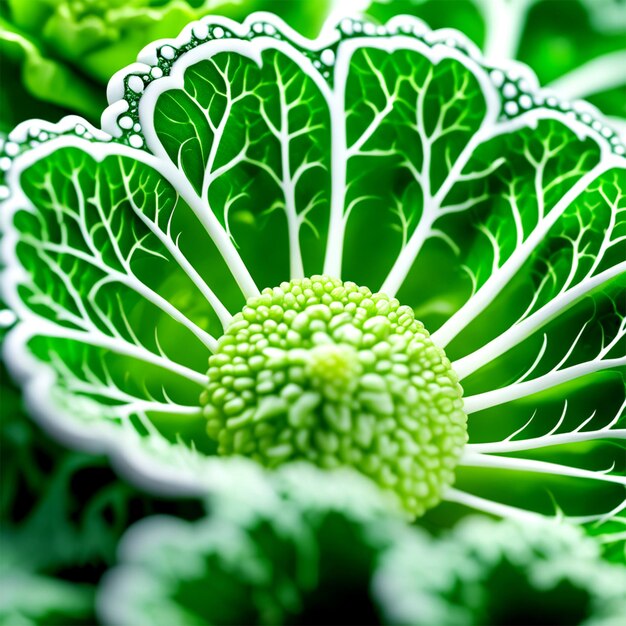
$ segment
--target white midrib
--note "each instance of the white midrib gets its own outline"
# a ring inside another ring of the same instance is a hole
[[[162,146],[151,146],[157,156],[143,155],[146,163],[165,178],[186,202],[192,210],[211,238],[227,265],[245,297],[249,298],[260,294],[259,290],[233,243],[215,215],[208,202],[203,200],[195,191],[188,180],[169,159]]]
[[[125,416],[136,413],[153,413],[174,414],[179,416],[198,417],[202,414],[202,410],[197,407],[185,405],[165,403],[154,401],[140,400],[136,400],[124,405],[119,405],[113,408],[118,410],[115,412]]]
[[[565,465],[531,459],[513,457],[495,456],[466,451],[459,464],[466,467],[478,467],[548,474],[552,475],[593,480],[614,483],[626,486],[626,477],[582,469]]]
[[[600,162],[591,170],[581,177],[563,196],[554,206],[550,212],[538,224],[522,245],[518,247],[498,270],[494,272],[478,291],[450,318],[436,331],[432,335],[433,341],[439,346],[443,348],[453,339],[491,303],[519,270],[556,222],[570,205],[600,176],[614,166],[611,159],[601,158]]]
[[[324,265],[324,274],[337,278],[341,278],[342,268],[342,256],[345,232],[344,208],[345,202],[345,191],[347,175],[347,148],[346,125],[344,110],[345,100],[343,90],[335,89],[329,102],[331,129],[331,197],[329,229]]]
[[[123,183],[125,187],[129,201],[134,212],[138,217],[146,226],[160,241],[203,295],[215,312],[224,330],[232,319],[232,315],[225,307],[221,301],[209,287],[171,238],[171,237],[165,234],[155,221],[150,220],[138,206],[135,201],[129,185],[129,179],[123,175]],[[172,213],[176,210],[175,206],[172,210]]]
[[[289,127],[288,116],[289,110],[286,101],[284,90],[281,83],[278,90],[279,92],[281,112],[281,126],[278,138],[281,148],[282,187],[285,198],[285,208],[287,220],[290,254],[290,275],[292,279],[304,277],[304,271],[299,238],[299,226],[295,198],[295,188],[290,175],[291,171],[289,149],[289,140],[288,131]]]
[[[434,223],[440,215],[438,213],[444,201],[474,152],[478,145],[497,133],[497,127],[493,126],[488,122],[472,136],[453,165],[440,187],[434,195],[430,195],[430,170],[429,163],[425,160],[423,164],[422,178],[428,182],[424,191],[424,209],[418,225],[411,235],[407,244],[400,252],[381,288],[382,292],[392,297],[396,295],[410,271],[413,264],[424,244],[432,234],[432,228]],[[426,146],[427,142],[423,140],[423,145]]]
[[[208,377],[190,368],[158,355],[143,347],[105,335],[99,332],[84,332],[58,326],[36,316],[37,334],[41,336],[63,339],[74,341],[95,347],[102,348],[124,356],[128,356],[170,371],[203,386],[208,383]]]
[[[424,205],[424,210],[418,225],[410,236],[409,240],[398,256],[394,265],[381,287],[381,291],[391,297],[395,297],[411,269],[413,264],[424,244],[428,239],[432,232],[432,226],[436,218],[437,207],[433,205],[432,201]]]
[[[599,372],[604,370],[626,366],[626,357],[601,360],[597,359],[565,368],[561,370],[553,371],[529,381],[514,384],[491,391],[466,397],[464,403],[466,413],[471,414],[522,398],[529,396],[592,373]]]
[[[213,171],[220,142],[215,140],[216,137],[222,137],[231,112],[233,104],[230,81],[224,79],[226,91],[226,104],[224,112],[218,126],[215,130],[213,140],[207,160],[206,170],[203,179],[202,193],[201,197],[206,199],[207,205],[209,201],[209,187],[212,180],[211,174]],[[208,123],[210,124],[210,117],[208,111],[205,113]]]
[[[535,520],[546,519],[543,515],[537,513],[483,498],[454,488],[449,488],[444,494],[443,498],[445,501],[457,503],[488,514],[503,518],[510,518],[523,520]]]
[[[208,302],[215,312],[223,328],[226,328],[232,319],[232,315],[225,307],[221,301],[208,286],[200,276],[193,266],[169,237],[167,237],[157,226],[151,227],[151,222],[140,210],[138,214],[142,220],[158,238],[196,286]],[[216,345],[209,348],[214,351]]]
[[[569,432],[542,436],[530,439],[524,439],[513,441],[507,441],[477,444],[467,444],[467,448],[468,452],[476,453],[499,454],[510,453],[563,445],[574,443],[581,443],[594,440],[607,439],[618,439],[622,440],[626,439],[626,429],[618,429],[604,428],[606,429],[584,432]]]
[[[211,352],[215,352],[217,348],[217,339],[199,327],[167,300],[160,295],[149,288],[133,276],[129,276],[126,282],[127,285],[176,321],[185,327],[205,345]]]
[[[215,216],[209,204],[205,204],[193,190],[187,181],[183,186],[174,186],[189,205],[205,228],[221,254],[245,297],[248,298],[261,294],[249,271],[226,232]]]
[[[527,318],[517,324],[512,326],[500,335],[474,352],[452,363],[452,367],[461,380],[467,377],[482,367],[508,351],[527,338],[533,333],[551,321],[562,312],[598,287],[623,273],[626,273],[626,261],[625,261],[591,278],[584,279],[574,287],[560,294]]]

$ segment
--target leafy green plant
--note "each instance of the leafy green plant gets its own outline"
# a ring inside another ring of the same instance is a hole
[[[2,521],[1,536],[3,541],[11,544],[12,555],[32,572],[73,571],[78,576],[97,578],[113,560],[117,542],[129,524],[149,514],[178,512],[181,517],[197,517],[201,509],[194,500],[179,499],[175,502],[148,496],[115,476],[104,457],[65,450],[37,430],[37,426],[20,413],[2,418],[0,431],[2,460],[0,513]],[[9,399],[3,394],[3,402]]]
[[[117,466],[150,488],[198,493],[211,486],[224,470],[216,452],[247,454],[271,467],[304,457],[325,468],[352,464],[399,498],[410,513],[419,514],[442,499],[502,515],[551,513],[556,505],[581,522],[603,519],[623,506],[624,337],[626,330],[623,283],[625,147],[595,109],[581,102],[571,105],[539,90],[534,74],[520,65],[493,66],[459,33],[429,30],[420,22],[402,16],[383,26],[347,19],[310,42],[267,14],[238,23],[216,17],[193,23],[175,40],[158,41],[111,83],[102,131],[73,116],[55,125],[39,122],[20,125],[4,145],[0,165],[6,172],[3,292],[19,321],[6,340],[6,361],[23,386],[29,406],[41,420],[76,443],[109,452]],[[469,443],[464,446],[462,428],[468,414]]]

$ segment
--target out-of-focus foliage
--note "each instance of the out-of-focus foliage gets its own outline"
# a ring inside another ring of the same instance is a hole
[[[601,561],[597,544],[572,525],[530,518],[524,522],[496,522],[482,518],[468,519],[450,534],[435,539],[419,529],[404,526],[370,484],[354,473],[340,472],[330,476],[310,466],[291,465],[272,475],[249,467],[241,474],[232,466],[231,482],[222,486],[209,502],[210,516],[192,523],[162,516],[144,520],[132,528],[122,540],[119,564],[108,573],[99,590],[97,608],[103,623],[114,626],[229,624],[411,624],[417,626],[530,624],[618,626],[626,608],[622,593],[626,580],[625,570]]]
[[[71,583],[49,576],[39,574],[32,570],[29,564],[24,563],[22,553],[4,536],[0,536],[0,623],[9,626],[33,626],[43,624],[57,624],[67,626],[94,623],[93,605],[94,597],[94,585]]]
[[[22,411],[19,392],[8,381],[2,367],[0,398],[2,413],[0,421],[0,623],[15,626],[30,624],[93,624],[93,585],[113,560],[118,540],[130,523],[150,514],[165,512],[192,519],[202,512],[199,503],[185,499],[177,501],[151,498],[117,478],[104,457],[71,452],[50,440]]]
[[[315,36],[333,4],[330,0],[182,0],[0,0],[0,63],[3,85],[11,85],[11,89],[2,89],[0,100],[0,132],[8,132],[20,121],[34,117],[56,121],[63,113],[77,112],[95,123],[106,104],[104,86],[115,72],[134,61],[142,48],[149,43],[161,38],[174,37],[190,22],[208,14],[218,14],[240,20],[252,12],[260,10],[275,12],[304,35]]]
[[[373,624],[378,622],[377,610],[369,594],[370,581],[381,552],[411,533],[400,517],[390,513],[390,505],[373,485],[360,476],[345,470],[328,474],[308,465],[291,465],[271,475],[246,463],[242,473],[233,461],[225,463],[231,478],[209,499],[210,516],[195,523],[187,523],[175,518],[157,517],[145,520],[130,530],[121,543],[120,564],[107,574],[98,598],[99,615],[105,624],[148,626],[219,624]]]
[[[389,623],[430,626],[434,624],[454,626],[471,625],[531,624],[619,626],[626,617],[626,569],[601,561],[598,544],[575,526],[529,518],[513,522],[496,522],[483,518],[468,518],[436,545],[436,568],[425,567],[423,548],[414,543],[396,545],[386,553],[375,579],[375,596],[384,608],[384,615]],[[423,600],[434,594],[447,600],[439,605],[440,613],[425,612],[425,607],[437,606]]]
[[[622,511],[610,519],[587,525],[586,528],[587,532],[596,539],[602,551],[603,558],[608,561],[623,565],[626,565],[626,511]]]

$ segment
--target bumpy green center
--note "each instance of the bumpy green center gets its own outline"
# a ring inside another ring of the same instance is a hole
[[[443,489],[453,482],[455,468],[467,438],[466,417],[463,411],[462,390],[444,352],[433,344],[422,324],[414,318],[412,309],[381,293],[373,294],[369,289],[324,276],[316,276],[281,284],[251,299],[222,335],[216,352],[209,360],[209,385],[202,398],[208,434],[218,441],[220,454],[248,456],[271,468],[292,460],[304,459],[324,468],[350,465],[377,482],[382,488],[394,492],[408,511],[416,516],[438,503]]]

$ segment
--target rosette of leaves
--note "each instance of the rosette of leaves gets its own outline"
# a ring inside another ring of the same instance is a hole
[[[329,474],[307,464],[290,465],[270,475],[251,464],[230,461],[230,477],[216,488],[208,501],[210,516],[191,523],[165,516],[148,518],[130,528],[120,544],[118,565],[108,572],[99,589],[98,612],[104,624],[199,624],[378,623],[377,611],[369,594],[370,581],[380,554],[388,545],[409,533],[400,516],[390,513],[390,505],[375,486],[355,473],[344,470]]]
[[[18,122],[33,117],[55,120],[70,112],[83,115],[93,122],[97,121],[106,103],[103,87],[114,73],[133,61],[143,47],[156,39],[175,36],[188,23],[212,12],[239,19],[256,10],[273,10],[299,31],[315,36],[331,6],[329,0],[320,0],[313,3],[301,0],[133,0],[1,0],[0,5],[0,58],[4,84],[11,84],[11,90],[5,89],[0,93],[0,131],[9,132]]]
[[[541,83],[566,99],[585,98],[611,117],[612,125],[626,137],[626,79],[623,69],[626,64],[626,9],[622,0],[570,0],[566,2],[556,2],[549,0],[446,0],[444,9],[440,0],[373,0],[367,10],[368,16],[384,21],[394,14],[405,13],[413,14],[423,19],[433,28],[452,27],[462,31],[483,49],[489,59],[517,59],[533,68]]]
[[[622,566],[607,563],[600,558],[598,543],[574,526],[554,521],[536,520],[495,522],[486,518],[467,518],[436,546],[438,569],[432,574],[422,561],[423,548],[414,543],[397,544],[384,554],[373,583],[373,595],[382,610],[386,623],[428,625],[435,623],[444,625],[483,624],[618,625],[626,616],[626,602],[623,591],[626,585],[626,572]],[[442,600],[439,605],[423,600],[434,596]]]
[[[577,521],[594,521],[624,507],[624,269],[626,159],[623,144],[592,106],[562,102],[540,91],[533,73],[517,64],[494,67],[459,32],[433,31],[410,17],[393,18],[386,26],[345,19],[310,42],[273,17],[258,14],[239,24],[223,18],[208,18],[187,27],[177,39],[158,41],[112,81],[102,131],[73,116],[55,125],[35,121],[18,126],[3,147],[0,166],[5,172],[3,293],[19,320],[5,342],[5,356],[35,416],[76,444],[106,451],[129,476],[154,490],[200,493],[221,477],[221,454],[247,455],[270,467],[303,458],[323,467],[353,466],[398,498],[414,516],[443,500],[504,515],[553,512],[554,503]]]

